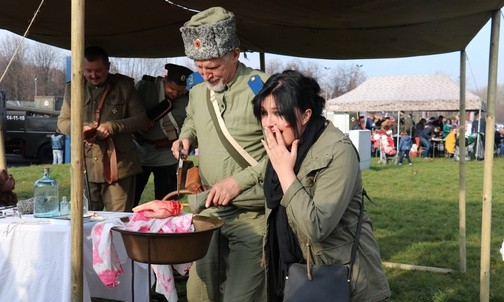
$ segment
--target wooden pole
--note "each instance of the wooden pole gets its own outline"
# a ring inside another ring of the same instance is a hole
[[[5,119],[1,119],[0,122],[0,169],[5,169],[7,168],[6,159],[5,149],[4,138],[4,126]]]
[[[72,0],[71,5],[71,114],[71,245],[72,287],[71,289],[72,293],[71,302],[78,302],[83,301],[83,193],[83,133],[82,110],[84,102],[84,81],[82,75],[82,68],[84,48],[84,40],[85,0]]]
[[[422,266],[406,264],[397,263],[389,262],[382,262],[383,267],[392,268],[407,270],[430,271],[429,272],[443,273],[447,274],[448,273],[453,273],[457,272],[451,269],[434,267]]]
[[[466,61],[467,57],[465,49],[460,54],[460,115],[464,118],[460,120],[461,125],[459,129],[459,256],[460,260],[459,267],[460,272],[465,273],[467,268],[466,263],[466,204],[465,159],[465,133],[466,99]],[[464,150],[464,152],[460,151]]]
[[[489,62],[488,90],[487,93],[487,113],[486,120],[485,143],[484,175],[483,180],[483,199],[481,241],[480,294],[480,301],[489,301],[490,283],[490,269],[491,235],[492,205],[492,180],[493,166],[494,146],[495,124],[496,95],[497,81],[498,54],[499,42],[500,11],[494,11],[492,17],[492,23],[490,47]]]

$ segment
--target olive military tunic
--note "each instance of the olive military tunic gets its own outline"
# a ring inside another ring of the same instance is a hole
[[[225,207],[212,207],[202,211],[201,215],[214,216],[223,219],[225,223],[221,231],[221,255],[227,255],[221,262],[221,281],[225,281],[223,288],[223,301],[265,301],[265,277],[264,268],[261,264],[262,256],[262,244],[265,227],[264,212],[264,195],[262,186],[263,172],[266,154],[261,142],[263,135],[261,126],[253,114],[252,100],[255,95],[247,83],[252,76],[260,76],[264,83],[268,76],[259,71],[251,69],[240,63],[235,76],[224,91],[215,93],[222,117],[231,135],[259,163],[253,167],[243,168],[231,157],[220,140],[209,112],[209,92],[204,82],[195,86],[190,90],[190,99],[187,108],[187,116],[181,131],[180,137],[189,139],[198,145],[200,173],[204,184],[211,185],[230,176],[234,178],[243,192]],[[188,301],[216,301],[215,293],[218,286],[216,269],[217,261],[217,240],[215,235],[205,258],[195,262],[191,268],[188,284]],[[208,192],[196,196],[203,203]]]

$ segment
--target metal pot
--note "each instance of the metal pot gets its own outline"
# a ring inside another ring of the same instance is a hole
[[[203,258],[206,254],[214,231],[219,229],[223,226],[224,222],[220,219],[197,215],[194,215],[193,220],[195,231],[186,233],[150,233],[129,231],[122,227],[113,227],[112,230],[120,233],[128,255],[133,260],[139,262],[153,264],[177,264],[188,263]]]

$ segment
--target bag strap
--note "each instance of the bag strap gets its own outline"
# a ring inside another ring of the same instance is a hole
[[[118,180],[118,171],[117,158],[115,146],[113,140],[109,135],[106,140],[106,149],[103,158],[104,172],[104,176],[108,184],[110,184]],[[100,123],[101,111],[106,98],[110,92],[112,88],[112,84],[109,83],[107,86],[97,107],[93,124],[94,129],[98,127]]]
[[[364,197],[365,197],[369,200],[370,200],[369,196],[368,196],[366,191],[363,187],[362,192],[362,201],[360,205],[360,212],[355,235],[355,239],[354,243],[352,247],[351,256],[350,266],[348,274],[347,280],[350,284],[353,268],[353,266],[355,261],[358,248],[361,231],[363,215],[364,205]]]
[[[371,200],[367,194],[366,190],[363,187],[362,194],[362,201],[360,204],[360,209],[358,221],[355,234],[355,238],[354,242],[352,246],[351,255],[350,265],[347,277],[347,282],[350,283],[351,281],[351,277],[353,270],[353,266],[355,261],[358,248],[361,231],[363,215],[364,205],[364,197],[366,197],[370,202]],[[312,280],[311,270],[310,269],[310,262],[311,254],[310,247],[311,243],[308,239],[307,248],[307,276],[308,280]]]
[[[95,114],[95,118],[93,124],[94,127],[98,127],[100,123],[101,111],[102,108],[105,100],[111,89],[112,88],[110,84],[109,83],[106,87],[104,93],[103,91],[102,97],[97,107]]]
[[[228,152],[239,165],[243,168],[250,166],[256,165],[258,163],[246,150],[241,147],[231,135],[228,130],[222,118],[217,102],[214,91],[209,90],[209,100],[207,103],[210,115],[213,121],[218,135],[221,141]]]
[[[177,137],[180,133],[180,129],[172,113],[170,111],[167,115],[167,117],[172,124],[175,129],[175,130],[177,134]]]

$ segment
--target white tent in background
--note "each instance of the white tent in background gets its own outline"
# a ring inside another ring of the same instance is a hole
[[[353,90],[336,98],[329,100],[327,106],[329,111],[340,112],[358,112],[367,111],[371,112],[394,111],[458,111],[460,108],[460,88],[459,84],[452,81],[448,76],[440,74],[434,75],[409,75],[395,76],[373,77],[367,80]],[[473,93],[466,91],[466,110],[479,110],[482,105],[481,98]]]

